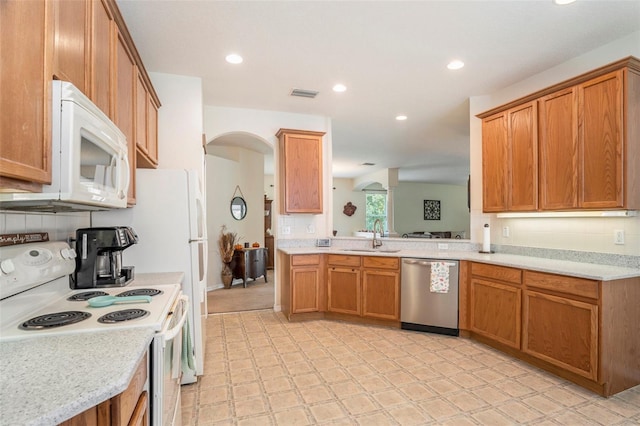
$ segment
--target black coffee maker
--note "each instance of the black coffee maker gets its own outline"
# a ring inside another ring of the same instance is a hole
[[[76,230],[76,270],[70,277],[70,288],[75,289],[83,289],[101,287],[114,287],[127,285],[134,277],[134,266],[122,266],[122,251],[138,242],[138,238],[132,228],[123,226],[111,227],[87,228]]]

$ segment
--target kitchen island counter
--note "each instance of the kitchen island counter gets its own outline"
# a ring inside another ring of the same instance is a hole
[[[111,330],[94,333],[85,333],[0,342],[0,423],[10,425],[46,425],[57,424],[70,418],[117,395],[126,390],[139,363],[147,351],[155,333],[153,327]]]
[[[375,250],[367,248],[339,247],[293,247],[289,248],[278,248],[287,255],[306,254],[326,254],[397,257],[464,260],[550,273],[603,281],[608,281],[640,277],[640,269],[583,262],[570,261],[520,255],[497,253],[486,254],[475,251],[457,250],[400,249],[394,250],[388,248]]]

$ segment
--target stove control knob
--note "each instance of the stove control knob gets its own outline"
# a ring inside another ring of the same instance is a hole
[[[72,248],[65,248],[61,250],[60,253],[63,259],[73,259],[76,257],[76,253],[74,249]]]
[[[0,269],[3,273],[8,275],[15,271],[15,266],[12,260],[11,259],[7,259],[0,262]]]

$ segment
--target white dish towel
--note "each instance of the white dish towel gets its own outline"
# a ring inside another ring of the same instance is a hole
[[[431,262],[430,292],[435,293],[448,293],[449,289],[449,265],[445,262]]]

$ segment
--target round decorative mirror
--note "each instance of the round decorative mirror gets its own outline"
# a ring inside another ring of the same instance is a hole
[[[243,197],[235,196],[231,201],[230,207],[231,215],[237,220],[241,220],[245,218],[247,211],[247,206],[245,201]]]

